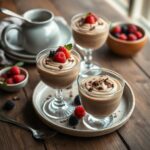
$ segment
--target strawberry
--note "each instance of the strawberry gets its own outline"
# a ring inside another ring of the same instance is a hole
[[[19,75],[20,73],[21,72],[19,67],[17,66],[13,66],[10,70],[10,74],[13,75]]]
[[[7,84],[14,84],[13,78],[7,78],[6,81]]]
[[[135,33],[138,29],[136,25],[130,24],[129,23],[128,28],[129,33]]]
[[[53,60],[60,63],[65,63],[66,61],[66,57],[64,52],[60,51],[58,52],[54,55]]]
[[[121,26],[117,25],[119,26],[115,26],[112,30],[113,35],[114,34],[119,33],[121,33]]]
[[[13,78],[14,83],[19,83],[25,79],[25,75],[21,74],[19,75],[14,75]]]
[[[70,58],[70,52],[66,47],[60,46],[57,50],[57,52],[64,52],[64,53],[66,57],[66,59]]]
[[[138,39],[142,38],[143,36],[142,32],[138,31],[137,31],[134,33]]]
[[[85,23],[92,24],[94,24],[96,21],[95,17],[92,15],[88,15],[85,19]]]
[[[80,119],[85,116],[85,109],[81,106],[77,106],[75,109],[74,114],[76,117]]]
[[[127,40],[127,38],[126,34],[122,33],[121,33],[118,38],[122,40]]]
[[[131,33],[128,35],[128,39],[129,41],[133,41],[137,40],[137,36],[135,34]]]

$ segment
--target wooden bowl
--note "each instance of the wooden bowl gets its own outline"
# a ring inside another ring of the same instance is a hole
[[[132,23],[126,23],[116,22],[118,23],[113,23],[110,28],[109,33],[108,40],[107,38],[107,43],[110,48],[114,53],[119,55],[121,56],[128,57],[133,56],[141,50],[144,46],[147,41],[147,37],[146,33],[144,29],[138,25],[135,25],[139,28],[137,29],[143,33],[143,37],[142,38],[135,41],[127,41],[121,40],[113,36],[110,31],[113,30],[111,29],[117,25],[121,25],[125,24],[127,25]]]

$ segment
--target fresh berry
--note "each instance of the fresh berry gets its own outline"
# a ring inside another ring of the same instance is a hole
[[[85,109],[81,106],[77,106],[75,109],[74,113],[76,117],[80,119],[84,116],[85,116]]]
[[[128,28],[129,33],[135,33],[138,29],[136,25],[130,24],[129,23]]]
[[[113,33],[113,36],[117,38],[119,38],[120,34],[121,33]]]
[[[19,75],[15,75],[13,76],[13,80],[15,83],[19,83],[25,79],[25,75],[21,74]]]
[[[8,78],[7,74],[2,74],[0,77],[6,79]]]
[[[138,39],[142,38],[143,36],[142,32],[138,31],[137,31],[134,33]]]
[[[92,24],[94,24],[96,21],[95,17],[92,15],[88,15],[85,19],[85,23]]]
[[[118,38],[122,40],[127,40],[127,38],[126,34],[122,33],[121,33]]]
[[[69,119],[69,125],[72,126],[76,126],[78,123],[79,122],[76,116],[72,115],[71,115]]]
[[[112,30],[113,35],[114,34],[119,33],[121,33],[121,26],[117,25],[119,26],[115,26]]]
[[[13,75],[19,75],[20,73],[21,72],[19,67],[17,66],[13,66],[10,70],[10,74]]]
[[[7,78],[6,81],[7,84],[14,84],[13,78]]]
[[[57,52],[54,56],[53,60],[60,63],[65,63],[66,61],[66,57],[64,52]]]
[[[80,99],[79,95],[77,95],[74,100],[74,105],[77,105],[75,106],[80,105],[81,105]]]
[[[122,32],[126,34],[128,34],[129,33],[128,28],[129,27],[125,24],[124,24],[120,27],[122,28]]]
[[[129,41],[133,41],[137,40],[137,38],[135,34],[131,33],[128,35],[128,39]]]
[[[14,108],[15,104],[13,101],[9,100],[4,104],[3,109],[6,110],[10,110]]]
[[[64,53],[66,57],[66,59],[70,58],[70,51],[66,48],[62,46],[60,46],[57,51],[58,52],[64,52]]]
[[[94,13],[93,12],[89,12],[88,15],[93,16],[95,19],[96,22],[98,20],[98,16]]]

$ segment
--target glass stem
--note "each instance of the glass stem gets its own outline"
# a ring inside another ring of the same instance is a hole
[[[57,89],[55,93],[55,98],[54,105],[57,107],[61,107],[65,105],[65,103],[63,99],[63,96],[62,89]]]
[[[90,68],[92,64],[91,61],[92,63],[92,49],[86,49],[85,52],[85,56],[84,57],[85,63],[88,69],[89,68]]]

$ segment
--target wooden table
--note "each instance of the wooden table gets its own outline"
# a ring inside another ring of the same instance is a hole
[[[150,78],[150,51],[149,49],[150,45],[149,41],[143,50],[143,51],[133,58],[128,58],[124,59],[116,56],[109,52],[109,48],[105,45],[100,49],[94,52],[94,61],[100,64],[105,67],[112,69],[122,74],[126,80],[130,83],[134,91],[136,99],[136,106],[133,114],[129,121],[121,128],[115,132],[101,137],[89,138],[80,138],[68,136],[60,133],[55,136],[48,141],[44,142],[38,142],[33,139],[30,133],[23,130],[7,124],[0,122],[0,150],[67,150],[127,150],[149,150],[150,148]],[[102,0],[2,0],[0,3],[0,7],[5,7],[10,9],[21,14],[22,13],[29,9],[36,8],[46,8],[54,12],[55,15],[60,15],[64,17],[69,23],[72,16],[77,13],[91,10],[99,14],[104,16],[112,21],[125,20],[122,16],[109,5],[106,1]],[[0,108],[8,99],[12,99],[12,97],[16,96],[20,97],[20,100],[15,102],[16,104],[15,108],[11,111],[5,113],[18,121],[26,123],[36,128],[41,128],[46,131],[51,130],[42,124],[36,115],[33,109],[32,104],[32,97],[33,91],[35,87],[40,80],[39,76],[36,69],[35,65],[26,65],[25,67],[28,69],[30,76],[29,82],[27,86],[19,92],[15,93],[5,93],[0,90]],[[5,17],[2,14],[0,17]]]

